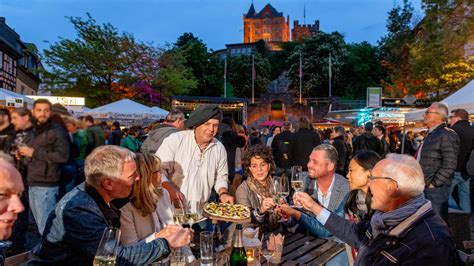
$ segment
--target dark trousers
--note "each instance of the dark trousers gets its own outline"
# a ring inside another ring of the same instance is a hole
[[[425,197],[429,200],[431,201],[434,212],[437,213],[448,225],[448,209],[449,191],[450,187],[448,186],[443,186],[439,187],[431,188],[426,187],[424,191]]]

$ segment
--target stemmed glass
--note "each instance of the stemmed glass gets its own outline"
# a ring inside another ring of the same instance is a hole
[[[93,262],[93,266],[115,265],[117,253],[119,246],[120,233],[120,229],[116,228],[106,228],[104,231],[97,250]]]
[[[273,177],[272,190],[273,197],[273,201],[277,204],[279,204],[279,200],[281,195],[281,181],[280,177]],[[271,212],[273,212],[273,210],[268,210]]]
[[[282,175],[280,179],[280,184],[281,190],[280,194],[282,198],[283,198],[285,202],[287,202],[286,199],[289,195],[290,193],[288,177],[286,175]]]
[[[295,191],[296,192],[302,191],[304,187],[304,183],[302,177],[302,166],[293,166],[292,169],[291,185],[292,187]],[[294,207],[300,208],[300,206],[291,206]]]
[[[186,202],[185,210],[185,214],[184,223],[189,225],[189,228],[192,229],[193,225],[201,219],[202,215],[202,209],[200,201],[190,200]],[[191,241],[190,246],[191,247],[195,247],[196,245],[192,242]]]
[[[270,260],[274,254],[276,245],[275,244],[275,237],[271,237],[272,234],[270,233],[262,233],[261,244],[261,249],[260,247],[261,255],[266,258],[267,264],[268,265],[270,265]]]

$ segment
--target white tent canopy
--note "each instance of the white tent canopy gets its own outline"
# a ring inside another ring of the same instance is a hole
[[[159,107],[155,106],[151,107],[151,109],[153,113],[163,117],[163,118],[167,116],[169,112]]]
[[[474,114],[474,80],[469,82],[469,83],[459,90],[443,100],[441,102],[446,104],[450,111],[454,109],[464,109],[470,114]],[[423,115],[426,109],[422,109],[405,114],[405,121],[419,121],[423,120]]]
[[[83,113],[86,115],[90,115],[97,119],[107,119],[130,120],[157,120],[165,118],[168,112],[160,108],[156,107],[162,111],[160,113],[155,110],[151,108],[141,104],[128,99],[124,99],[99,107],[92,109]]]
[[[32,108],[32,106],[34,102],[34,100],[24,95],[11,91],[1,88],[0,89],[0,101],[7,101],[5,100],[9,97],[15,98],[19,98],[23,99],[23,102],[26,103],[28,108]]]

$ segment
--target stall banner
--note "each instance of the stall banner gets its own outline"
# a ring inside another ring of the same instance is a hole
[[[18,97],[5,97],[6,105],[8,107],[12,107],[16,108],[23,107],[23,99]]]

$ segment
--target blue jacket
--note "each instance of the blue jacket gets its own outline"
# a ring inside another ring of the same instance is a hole
[[[439,216],[434,214],[430,201],[424,205],[415,213],[393,228],[385,234],[380,234],[373,240],[370,221],[365,221],[354,224],[347,220],[331,213],[324,226],[337,237],[352,246],[359,246],[359,251],[354,265],[441,265],[445,266],[450,265],[456,265],[457,253],[449,228]]]
[[[33,254],[38,257],[28,263],[31,265],[91,265],[98,247],[103,232],[106,227],[118,226],[113,220],[118,220],[114,217],[114,211],[104,202],[96,190],[88,186],[87,189],[83,183],[64,196],[57,205],[55,209],[49,216],[45,231],[41,241],[34,249]],[[170,250],[166,239],[159,238],[149,243],[142,242],[129,246],[120,246],[117,255],[116,265],[142,265],[154,262],[169,254]]]
[[[301,213],[301,217],[298,221],[298,224],[302,225],[304,228],[308,229],[311,234],[320,237],[331,237],[332,233],[330,232],[313,216],[304,212]],[[343,200],[337,209],[332,212],[340,217],[344,217],[344,207],[346,200]]]

